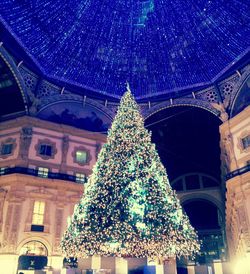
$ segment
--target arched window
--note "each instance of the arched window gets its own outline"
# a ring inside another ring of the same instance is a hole
[[[47,249],[44,244],[38,241],[30,241],[23,245],[23,246],[20,251],[20,254],[18,262],[18,271],[21,270],[40,270],[44,268],[47,264],[48,258],[47,260],[48,253]]]
[[[45,245],[38,241],[30,241],[23,245],[23,246],[20,251],[20,255],[38,256],[47,256],[48,254],[47,247],[46,249]]]

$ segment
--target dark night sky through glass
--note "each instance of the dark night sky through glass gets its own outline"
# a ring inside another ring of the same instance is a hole
[[[32,1],[2,0],[0,8],[1,20],[14,36],[41,68],[46,75],[95,91],[113,96],[120,96],[124,91],[124,82],[129,81],[132,89],[138,98],[167,93],[185,88],[199,86],[212,81],[217,76],[238,61],[248,50],[250,39],[249,1],[241,0],[199,0],[195,1],[177,0],[104,0],[48,0]]]

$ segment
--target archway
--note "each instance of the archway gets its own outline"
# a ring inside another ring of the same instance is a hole
[[[0,118],[4,117],[7,115],[13,114],[18,115],[27,113],[26,112],[24,98],[22,94],[21,90],[15,76],[6,62],[3,58],[0,52],[0,72],[1,70],[0,79]]]
[[[219,127],[221,120],[215,115],[207,110],[196,107],[186,106],[174,106],[162,110],[154,114],[147,119],[145,124],[148,129],[152,131],[152,140],[155,144],[161,159],[167,170],[170,182],[176,190],[179,195],[183,197],[195,195],[195,202],[191,203],[187,198],[183,204],[188,216],[189,216],[193,225],[198,231],[200,239],[204,239],[203,254],[197,259],[199,263],[208,264],[215,258],[221,258],[224,253],[224,240],[223,235],[224,223],[224,218],[219,218],[218,210],[216,205],[205,199],[201,199],[200,195],[210,191],[216,192],[218,199],[218,204],[223,204],[223,194],[221,190],[220,155],[220,143]],[[186,260],[178,262],[178,273],[186,272]],[[192,210],[203,208],[203,211],[195,213]],[[204,213],[208,209],[208,216]]]
[[[239,90],[234,100],[232,107],[231,114],[230,116],[233,117],[239,113],[245,108],[250,105],[250,76],[248,76],[244,83]]]
[[[201,249],[200,254],[196,257],[196,261],[200,263],[210,263],[217,259],[225,259],[225,249],[223,233],[223,229],[224,225],[220,210],[214,203],[208,200],[204,199],[198,199],[194,199],[186,200],[182,205],[185,211],[188,216],[193,227],[197,230],[199,237],[201,241]]]
[[[183,106],[165,108],[151,116],[145,121],[145,125],[152,133],[152,140],[156,145],[160,157],[167,170],[170,181],[172,181],[181,175],[194,172],[195,173],[204,173],[220,180],[220,150],[219,143],[220,139],[219,132],[220,119],[210,112],[206,110],[197,107]]]
[[[29,241],[23,245],[20,251],[18,262],[18,274],[22,270],[40,270],[44,268],[47,264],[48,259],[47,257],[48,255],[48,251],[44,244],[38,241]]]

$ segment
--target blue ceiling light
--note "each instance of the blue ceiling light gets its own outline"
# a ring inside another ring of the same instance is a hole
[[[1,20],[10,31],[39,65],[46,75],[64,81],[105,94],[116,96],[124,92],[126,80],[130,83],[131,88],[139,98],[152,96],[204,85],[212,81],[229,67],[248,51],[250,43],[250,27],[249,4],[246,0],[199,0],[195,1],[177,0],[66,0],[48,0],[32,1],[2,0],[0,8]]]

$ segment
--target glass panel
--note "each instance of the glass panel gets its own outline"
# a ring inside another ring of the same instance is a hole
[[[202,177],[203,187],[207,188],[210,187],[214,187],[218,186],[218,183],[213,179],[209,177],[204,176]]]
[[[34,206],[32,222],[32,224],[41,225],[42,225],[44,220],[44,216],[45,202],[39,201],[35,201]]]
[[[31,225],[31,231],[42,232],[44,231],[44,225]]]
[[[0,175],[4,175],[6,171],[6,168],[5,167],[1,167],[0,170]]]
[[[51,156],[52,154],[52,147],[53,146],[44,144],[40,146],[40,151],[38,152],[42,155]]]
[[[176,190],[177,191],[182,191],[183,189],[183,183],[182,179],[179,180],[173,183],[172,188]]]
[[[86,178],[85,174],[80,173],[76,173],[75,177],[76,175],[76,182],[81,183],[85,183],[86,182]]]
[[[48,177],[49,168],[48,170],[48,168],[38,167],[38,176],[43,177]]]
[[[242,139],[242,144],[244,149],[248,148],[250,145],[250,135],[247,136],[243,138]]]
[[[11,154],[12,150],[13,144],[3,144],[1,152],[2,155],[6,155]]]
[[[186,184],[186,188],[187,190],[198,189],[200,188],[199,177],[198,175],[189,175],[191,176],[187,176],[185,179]]]
[[[85,151],[77,151],[76,154],[76,161],[80,163],[86,163],[87,161],[87,152]]]

